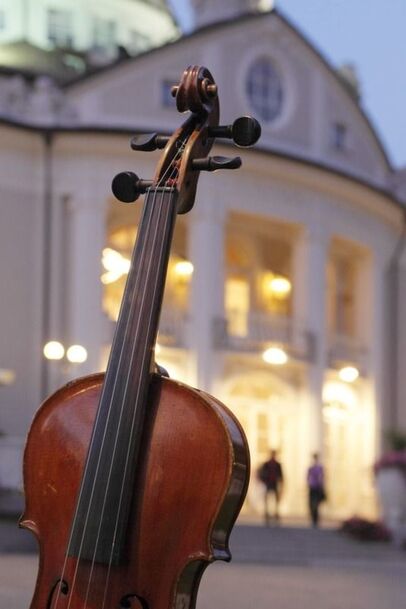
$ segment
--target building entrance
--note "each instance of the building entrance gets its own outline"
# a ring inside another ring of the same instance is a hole
[[[246,501],[242,513],[248,516],[262,516],[264,509],[264,488],[258,477],[258,468],[269,458],[271,450],[276,450],[278,459],[282,465],[284,478],[283,491],[279,509],[281,516],[298,515],[304,491],[301,451],[300,417],[297,411],[300,407],[296,393],[291,387],[267,374],[264,375],[240,378],[228,383],[226,392],[223,396],[223,400],[235,413],[246,433],[251,455],[251,478]]]
[[[334,518],[347,518],[355,514],[375,517],[375,498],[373,472],[374,450],[374,421],[373,410],[366,399],[356,390],[340,383],[331,382],[326,384],[324,391],[323,420],[323,456],[326,478],[326,484],[328,500],[325,507],[326,513]]]

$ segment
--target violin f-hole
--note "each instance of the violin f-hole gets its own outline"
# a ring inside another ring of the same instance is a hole
[[[46,609],[52,609],[53,598],[55,593],[58,589],[60,586],[60,593],[64,595],[66,597],[69,591],[69,586],[65,579],[60,578],[55,581],[55,582],[52,587],[49,594],[48,599],[46,606]]]

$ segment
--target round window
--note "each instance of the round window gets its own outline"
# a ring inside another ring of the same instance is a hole
[[[251,66],[248,72],[246,83],[246,90],[252,109],[256,112],[259,117],[268,122],[272,121],[280,114],[283,100],[283,91],[280,77],[273,64],[268,58],[263,57],[256,60]]]

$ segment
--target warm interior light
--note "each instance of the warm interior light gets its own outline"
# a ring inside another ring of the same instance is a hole
[[[285,276],[268,271],[267,271],[262,274],[261,281],[261,288],[265,306],[271,313],[285,315],[288,313],[289,299],[292,289],[292,282]]]
[[[129,272],[130,264],[130,260],[126,258],[119,252],[111,248],[104,248],[102,254],[102,264],[106,271],[101,277],[102,284],[107,284],[115,282],[121,277]]]
[[[349,386],[344,384],[337,381],[327,381],[323,387],[322,397],[325,404],[336,403],[342,404],[349,408],[354,408],[356,405],[356,396],[353,389]]]
[[[161,351],[162,350],[160,345],[157,342],[155,345],[155,354],[158,355]]]
[[[181,277],[190,277],[193,273],[194,269],[193,265],[190,261],[184,260],[178,262],[174,265],[174,269],[176,274]]]
[[[87,360],[87,350],[81,345],[71,345],[67,350],[67,359],[72,363],[82,363]]]
[[[339,377],[342,381],[350,383],[355,381],[359,376],[359,372],[357,368],[352,366],[345,366],[339,370],[338,375]]]
[[[274,365],[282,365],[288,362],[288,357],[286,353],[283,349],[278,347],[270,347],[263,352],[262,357],[265,362]]]
[[[10,385],[15,381],[16,375],[15,371],[10,369],[0,369],[0,385],[7,386],[5,385]]]
[[[60,342],[56,341],[50,341],[46,343],[43,349],[43,353],[46,359],[53,360],[59,360],[63,358],[65,351],[64,347]]]
[[[291,289],[291,282],[286,277],[278,276],[274,276],[269,282],[269,289],[275,296],[279,296],[284,297],[290,293]]]

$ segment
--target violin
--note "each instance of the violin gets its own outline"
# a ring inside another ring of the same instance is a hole
[[[37,413],[29,432],[24,455],[24,484],[26,503],[20,526],[32,531],[38,540],[40,555],[38,577],[30,609],[193,609],[199,582],[205,567],[216,559],[231,560],[228,539],[245,497],[249,478],[249,450],[242,428],[231,412],[213,396],[168,378],[155,363],[154,353],[172,236],[176,217],[192,209],[200,171],[240,167],[241,158],[207,157],[216,137],[231,138],[240,146],[250,146],[259,138],[260,126],[252,117],[238,118],[232,126],[219,127],[219,106],[217,86],[209,70],[194,65],[186,69],[179,85],[172,88],[179,112],[189,112],[187,120],[170,136],[152,134],[135,136],[130,144],[135,151],[163,150],[153,181],[140,180],[132,171],[119,173],[113,180],[112,191],[120,201],[132,202],[145,192],[143,210],[106,373],[84,377],[67,384],[46,400]]]

